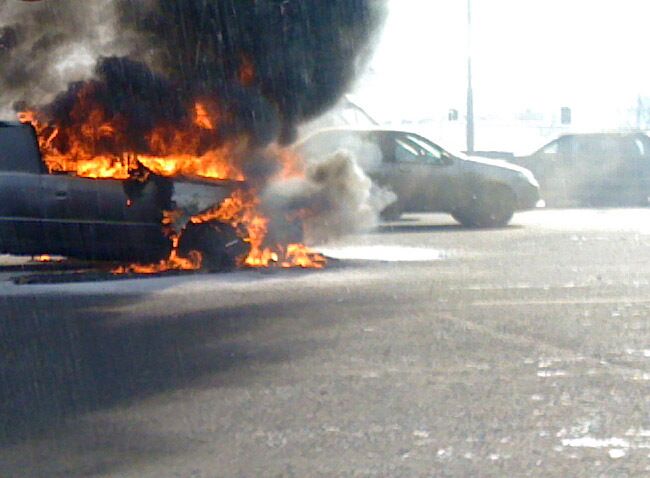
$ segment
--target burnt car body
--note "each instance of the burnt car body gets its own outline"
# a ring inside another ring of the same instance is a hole
[[[650,193],[650,138],[642,132],[614,132],[610,133],[571,134],[561,136],[545,145],[531,155],[516,157],[508,160],[532,170],[540,182],[542,196],[549,206],[647,206]]]
[[[530,171],[503,161],[467,157],[461,153],[453,154],[426,138],[416,133],[392,130],[328,129],[313,134],[296,145],[297,151],[310,161],[315,161],[338,150],[346,150],[352,153],[361,167],[376,184],[392,191],[397,195],[397,200],[383,211],[382,215],[388,219],[398,218],[403,212],[448,212],[463,225],[474,227],[491,227],[507,225],[515,212],[534,208],[539,200],[538,184]]]
[[[145,181],[83,178],[67,174],[49,174],[41,158],[34,129],[27,124],[0,122],[0,252],[21,255],[52,254],[94,260],[153,262],[168,257],[172,246],[161,225],[164,210],[174,209],[180,200],[198,212],[201,207],[217,204],[232,193],[233,185],[227,182],[213,183],[171,180],[152,175]],[[223,224],[207,224],[189,234],[190,239],[205,238],[207,228],[214,229],[212,251],[217,244],[225,247],[208,259],[212,267],[222,263],[227,255],[231,259],[242,252],[242,241],[234,241],[234,230]],[[192,243],[189,239],[181,243],[181,250],[204,249],[204,245]],[[226,243],[233,249],[226,252]]]

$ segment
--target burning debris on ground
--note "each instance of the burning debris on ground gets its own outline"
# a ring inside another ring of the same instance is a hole
[[[235,183],[232,196],[201,208],[186,208],[173,199],[173,186],[160,201],[165,231],[174,246],[168,259],[152,266],[131,266],[123,270],[143,272],[201,267],[201,254],[184,246],[182,236],[187,226],[230,227],[222,232],[225,248],[233,231],[249,246],[234,265],[322,267],[326,260],[303,245],[303,225],[313,240],[323,240],[367,222],[372,209],[371,184],[350,158],[338,154],[328,164],[309,169],[285,147],[295,138],[297,125],[326,111],[346,90],[366,56],[383,17],[383,2],[368,0],[309,1],[149,0],[143,2],[94,0],[86,2],[47,1],[0,3],[0,54],[6,67],[0,75],[0,98],[20,110],[20,120],[34,124],[44,162],[51,174],[71,174],[87,178],[124,180],[129,204],[137,200],[138,184],[177,178]],[[21,70],[26,55],[40,72]],[[87,18],[97,18],[97,24],[88,24]]]

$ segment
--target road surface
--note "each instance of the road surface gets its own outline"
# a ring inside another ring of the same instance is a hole
[[[15,284],[8,279],[28,273],[10,265],[0,271],[0,477],[127,477],[496,476],[643,476],[650,470],[650,210],[542,210],[518,215],[510,228],[482,231],[465,230],[442,215],[417,215],[328,247],[327,253],[338,258],[324,271],[244,271],[227,274],[197,274],[157,278],[45,284]]]

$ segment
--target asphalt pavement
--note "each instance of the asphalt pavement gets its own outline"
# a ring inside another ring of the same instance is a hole
[[[0,266],[0,477],[330,477],[334,476],[421,477],[517,476],[636,477],[650,474],[650,209],[540,210],[517,215],[509,228],[475,231],[463,228],[444,215],[412,215],[322,249],[332,258],[326,270],[251,270],[220,274],[192,274],[112,280],[110,275],[83,271],[68,282],[70,268],[17,262]]]

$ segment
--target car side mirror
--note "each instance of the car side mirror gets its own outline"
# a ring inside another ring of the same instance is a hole
[[[453,163],[453,159],[451,155],[445,151],[442,151],[441,156],[442,164],[447,165],[449,165]]]

